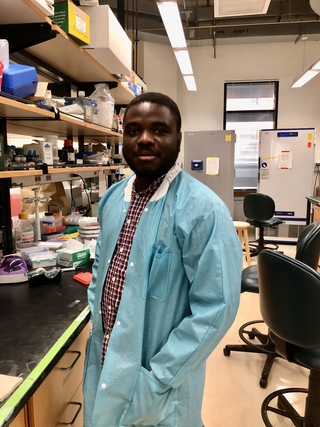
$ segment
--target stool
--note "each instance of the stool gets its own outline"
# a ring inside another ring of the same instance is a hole
[[[251,262],[249,246],[248,233],[248,229],[251,225],[247,222],[239,221],[233,221],[234,226],[237,232],[241,245],[245,250],[247,263],[248,266],[251,266]],[[244,239],[244,244],[243,241],[243,237]]]

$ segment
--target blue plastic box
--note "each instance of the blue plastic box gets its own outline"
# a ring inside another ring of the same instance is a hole
[[[34,94],[36,91],[38,82],[38,78],[36,70],[34,67],[17,64],[10,64],[8,68],[3,71],[2,87],[1,91],[22,98]]]

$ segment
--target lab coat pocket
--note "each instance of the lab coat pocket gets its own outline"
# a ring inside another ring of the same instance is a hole
[[[160,423],[174,413],[176,390],[163,385],[153,374],[141,366],[138,370],[132,391],[130,400],[120,420],[120,426],[152,426],[160,424],[161,426],[173,424]]]
[[[159,245],[155,244],[153,246],[153,252],[154,254],[149,274],[149,281],[147,294],[149,297],[163,301],[166,299],[169,277],[172,255],[172,251],[169,247],[161,248]]]

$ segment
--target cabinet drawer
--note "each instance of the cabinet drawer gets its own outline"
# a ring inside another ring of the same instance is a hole
[[[14,420],[10,425],[10,427],[28,427],[27,416],[27,411],[25,406],[19,413]]]
[[[316,204],[313,208],[313,222],[320,222],[320,206],[316,206]]]
[[[55,427],[68,405],[82,381],[84,365],[85,349],[87,340],[89,333],[89,323],[72,344],[31,398],[28,403],[28,409],[29,427]]]
[[[71,427],[83,427],[83,400],[82,385],[82,381],[76,392],[69,403],[65,411],[59,421],[57,427],[65,426],[67,425]]]

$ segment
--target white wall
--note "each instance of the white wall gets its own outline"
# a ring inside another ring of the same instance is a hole
[[[190,130],[218,130],[223,128],[224,82],[229,81],[235,81],[242,80],[249,81],[273,79],[279,80],[279,105],[278,128],[305,127],[316,127],[320,136],[320,74],[300,89],[290,89],[291,83],[303,70],[317,59],[320,54],[320,41],[299,42],[265,43],[225,45],[217,45],[215,59],[213,47],[207,46],[189,48],[198,91],[194,92],[187,91],[170,46],[144,41],[139,47],[139,54],[143,55],[143,69],[137,70],[146,83],[149,91],[160,91],[172,97],[178,104],[182,115],[183,131]],[[316,150],[316,161],[320,163],[320,137]],[[183,149],[180,158],[182,162],[183,154]]]

